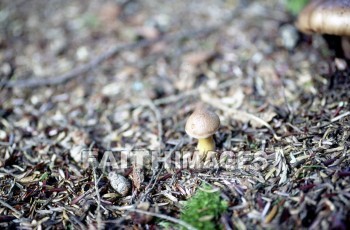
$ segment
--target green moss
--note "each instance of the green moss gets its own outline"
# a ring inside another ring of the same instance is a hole
[[[310,0],[286,0],[286,9],[291,13],[294,15],[297,15],[304,7],[309,1]]]
[[[200,190],[199,188],[194,196],[189,199],[186,203],[182,211],[180,219],[198,229],[216,229],[219,227],[217,223],[220,216],[223,212],[225,212],[228,206],[227,202],[221,199],[219,191],[212,192],[213,188],[208,185],[203,185]]]
[[[49,174],[50,173],[46,172],[44,174],[43,173],[39,179],[40,181],[44,181],[48,179],[49,178]]]

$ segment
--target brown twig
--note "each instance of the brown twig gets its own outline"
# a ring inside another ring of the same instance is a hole
[[[158,144],[159,142],[158,148],[159,154],[162,150],[163,142],[162,138],[163,134],[163,130],[162,119],[161,114],[158,107],[155,105],[151,99],[147,100],[148,107],[153,111],[156,121],[157,121],[158,137]]]
[[[67,82],[93,69],[108,59],[115,55],[124,51],[129,51],[146,47],[150,46],[156,43],[161,41],[166,42],[170,42],[179,41],[185,38],[191,38],[203,36],[210,34],[217,30],[221,28],[222,25],[232,20],[234,13],[232,13],[224,22],[218,25],[212,26],[207,27],[203,29],[193,30],[189,30],[181,31],[176,33],[165,35],[165,36],[150,40],[143,40],[134,42],[127,44],[117,45],[108,50],[99,56],[93,59],[86,64],[77,67],[68,72],[58,76],[45,77],[45,78],[32,77],[28,79],[14,81],[0,82],[0,87],[15,88],[33,88],[45,86],[49,86],[62,84]]]
[[[231,108],[225,105],[218,100],[213,98],[208,98],[208,96],[204,95],[202,95],[202,100],[210,105],[219,109],[226,112],[227,113],[232,115],[235,119],[239,119],[240,117],[244,117],[255,121],[264,126],[270,131],[276,140],[281,140],[281,137],[277,135],[277,134],[273,129],[267,122],[260,118],[252,114],[245,111],[241,111],[233,108]]]
[[[93,168],[94,185],[97,201],[97,211],[96,209],[97,214],[96,218],[97,224],[98,229],[102,229],[104,226],[102,225],[101,208],[101,199],[100,192],[98,188],[98,183],[100,180],[102,176],[98,178],[97,179],[96,169],[95,167],[91,167]]]

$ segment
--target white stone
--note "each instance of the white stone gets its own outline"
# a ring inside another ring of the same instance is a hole
[[[130,189],[131,185],[129,181],[123,176],[113,171],[108,174],[108,178],[113,189],[114,189],[120,194],[123,196],[126,196]]]

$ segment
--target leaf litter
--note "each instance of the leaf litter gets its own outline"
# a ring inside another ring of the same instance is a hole
[[[281,4],[274,1],[259,1],[245,5],[235,1],[220,2],[212,0],[205,3],[183,1],[160,3],[155,1],[81,2],[61,1],[44,2],[2,1],[1,5],[0,30],[1,89],[0,96],[0,226],[22,228],[107,228],[118,226],[133,226],[140,228],[159,228],[157,218],[191,229],[188,224],[179,219],[184,202],[193,196],[203,182],[208,183],[220,190],[221,197],[229,202],[227,213],[218,221],[226,228],[252,229],[273,228],[345,228],[350,225],[349,116],[349,71],[340,59],[334,63],[324,50],[326,46],[321,37],[313,36],[312,43],[301,42],[292,50],[283,47],[279,30],[284,24],[293,22]],[[92,150],[100,161],[105,150],[138,149],[147,148],[163,153],[195,150],[195,144],[184,132],[185,120],[199,101],[203,101],[219,114],[222,125],[215,137],[220,151],[231,150],[235,155],[227,155],[228,159],[235,159],[247,155],[238,167],[200,170],[183,168],[167,170],[164,166],[139,168],[133,167],[115,172],[130,182],[131,190],[123,197],[110,185],[107,172],[84,164],[77,154],[83,147]],[[130,43],[129,48],[105,55],[107,48]],[[186,32],[175,35],[178,31],[202,31],[208,24],[216,27],[196,34]],[[49,76],[68,76],[54,81]],[[84,66],[76,72],[68,72],[75,67]],[[29,85],[23,84],[27,79],[34,79]],[[161,38],[170,34],[174,37]]]

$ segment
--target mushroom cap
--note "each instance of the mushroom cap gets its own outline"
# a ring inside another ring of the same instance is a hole
[[[305,33],[315,33],[335,35],[344,36],[350,36],[350,0],[313,0],[302,10],[298,17],[296,24],[297,28],[301,31]]]
[[[200,106],[191,114],[186,123],[185,130],[188,135],[197,139],[206,138],[212,135],[217,131],[220,126],[220,120],[217,114],[211,111],[210,111],[202,106]]]

